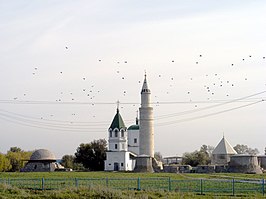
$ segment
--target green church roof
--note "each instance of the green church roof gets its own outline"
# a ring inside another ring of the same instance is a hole
[[[120,130],[122,128],[126,128],[126,127],[122,118],[119,112],[119,109],[117,109],[117,112],[114,118],[110,127],[108,127],[112,129],[112,130],[116,128],[118,128]]]
[[[130,130],[139,130],[139,125],[132,125],[127,129]]]
[[[138,117],[136,117],[136,124],[132,125],[127,129],[129,130],[139,130]]]

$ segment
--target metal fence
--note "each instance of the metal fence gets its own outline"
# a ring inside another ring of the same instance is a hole
[[[265,185],[266,180],[262,179],[250,179],[246,180],[232,179],[228,180],[222,179],[201,179],[179,180],[168,178],[64,178],[24,178],[26,179],[18,178],[10,178],[6,179],[0,179],[0,183],[9,185],[17,187],[23,189],[46,190],[62,189],[72,187],[80,188],[83,187],[99,186],[123,190],[157,190],[181,192],[192,192],[200,194],[211,193],[216,193],[232,195],[241,194],[256,194],[260,193],[264,195],[266,190]]]

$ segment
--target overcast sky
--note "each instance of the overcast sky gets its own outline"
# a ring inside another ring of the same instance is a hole
[[[152,94],[155,122],[155,151],[160,151],[164,156],[179,155],[199,149],[202,144],[216,146],[224,134],[231,145],[245,144],[253,148],[258,148],[262,155],[265,146],[266,110],[265,102],[266,92],[266,0],[226,0],[222,1],[204,0],[166,0],[104,0],[91,1],[51,0],[40,1],[22,0],[0,0],[0,134],[0,152],[5,153],[11,146],[17,146],[25,150],[33,150],[43,148],[50,149],[59,159],[65,154],[74,154],[80,143],[87,143],[100,138],[107,138],[107,131],[116,112],[116,100],[120,101],[120,112],[127,126],[133,125],[140,102],[140,91],[146,70],[147,78]]]

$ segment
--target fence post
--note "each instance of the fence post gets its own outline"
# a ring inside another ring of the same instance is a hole
[[[137,182],[137,190],[141,191],[139,190],[141,190],[140,181],[140,177],[138,177]]]
[[[171,178],[169,176],[168,181],[168,191],[171,191]]]
[[[77,189],[79,185],[79,184],[78,180],[79,179],[75,178],[75,185]]]
[[[44,178],[41,179],[41,185],[43,191],[44,189],[45,183],[44,182]]]
[[[235,193],[235,181],[233,177],[232,182],[232,194],[234,197]]]
[[[109,185],[109,181],[107,176],[106,178],[106,185],[107,189]]]
[[[8,178],[7,184],[10,185],[10,178]]]
[[[262,193],[264,197],[265,192],[264,188],[265,190],[265,181],[263,177],[262,182]]]
[[[200,179],[200,194],[203,195],[203,179]]]

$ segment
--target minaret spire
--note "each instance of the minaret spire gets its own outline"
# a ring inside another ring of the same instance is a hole
[[[147,75],[145,71],[143,86],[142,85],[141,96],[141,106],[139,110],[140,112],[140,155],[147,155],[151,157],[154,157],[154,139],[153,114],[153,110],[151,102],[151,91],[148,86],[147,79]]]

